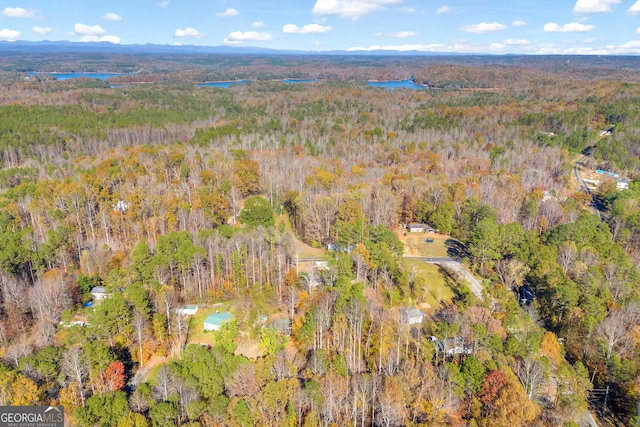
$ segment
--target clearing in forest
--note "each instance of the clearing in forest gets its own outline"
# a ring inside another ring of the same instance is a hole
[[[214,343],[213,339],[214,335],[212,331],[204,331],[204,322],[207,317],[213,313],[227,311],[229,307],[228,304],[216,304],[212,306],[200,308],[197,313],[189,318],[189,327],[187,339],[187,344],[194,343],[194,344],[213,345]]]
[[[405,228],[397,227],[395,231],[404,246],[404,257],[422,257],[445,258],[449,257],[453,258],[461,256],[460,252],[462,247],[460,242],[445,234],[438,233],[408,232]]]
[[[431,315],[444,304],[448,304],[451,301],[455,294],[448,284],[445,276],[441,271],[439,266],[435,264],[431,264],[418,260],[406,259],[410,269],[415,269],[416,276],[416,280],[423,289],[422,297],[417,302],[418,307],[427,315]]]

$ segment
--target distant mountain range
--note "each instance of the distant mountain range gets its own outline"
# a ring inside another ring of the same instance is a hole
[[[23,41],[0,41],[0,53],[100,53],[123,54],[182,54],[189,55],[212,54],[269,55],[346,55],[369,56],[373,55],[396,56],[448,56],[457,55],[450,53],[415,51],[391,51],[387,50],[367,51],[347,51],[343,50],[323,51],[283,50],[257,47],[223,46],[170,45],[152,44],[115,44],[108,42],[81,42],[59,41],[41,41],[37,42]]]

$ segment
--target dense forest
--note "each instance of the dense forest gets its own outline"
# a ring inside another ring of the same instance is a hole
[[[0,65],[0,405],[63,405],[67,425],[94,426],[337,425],[386,426],[576,426],[592,415],[603,425],[640,425],[640,180],[640,60],[633,58],[549,57],[337,57],[223,56],[155,57],[62,55],[56,58],[33,54],[2,57]],[[405,224],[426,222],[446,238],[448,253],[481,279],[483,294],[475,295],[455,273],[444,267],[424,267],[407,256]],[[573,173],[577,163],[629,178],[629,189],[618,190],[614,180],[604,180],[594,195],[580,190]],[[228,310],[233,318],[216,331],[203,333],[202,317],[180,315],[183,304],[196,304],[206,313]],[[128,73],[105,81],[84,78],[59,81],[53,76],[28,71],[104,71]],[[428,87],[422,90],[373,88],[365,81],[411,79]],[[200,87],[199,81],[250,79],[228,88]],[[407,321],[406,313],[422,308],[420,322]],[[98,302],[91,290],[104,286],[106,298]],[[283,78],[315,79],[305,83],[282,83]],[[522,289],[531,290],[533,297],[522,303]]]

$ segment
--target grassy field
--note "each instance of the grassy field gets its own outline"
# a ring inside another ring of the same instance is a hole
[[[420,256],[441,258],[442,257],[455,257],[461,255],[458,253],[462,250],[460,242],[446,235],[435,233],[405,233],[405,229],[399,228],[396,231],[399,238],[404,245],[404,256]],[[425,242],[425,238],[433,239],[433,242]]]
[[[187,339],[187,343],[193,343],[213,345],[213,333],[209,331],[205,332],[203,324],[205,319],[211,314],[228,310],[229,306],[228,304],[217,304],[211,307],[200,308],[196,314],[190,317],[189,322],[189,331]]]
[[[439,266],[433,264],[429,264],[415,260],[407,260],[410,267],[416,266],[417,272],[417,277],[421,277],[424,281],[424,293],[422,299],[417,303],[427,303],[429,306],[424,305],[420,308],[427,314],[431,314],[444,303],[450,302],[454,295],[453,290],[446,284],[445,277],[439,270]]]

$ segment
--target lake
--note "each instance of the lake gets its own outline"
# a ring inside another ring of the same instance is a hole
[[[311,83],[316,82],[319,80],[314,78],[312,79],[298,79],[288,78],[290,79],[285,79],[281,80],[281,82],[286,83]]]
[[[367,81],[367,86],[377,87],[381,87],[391,89],[403,88],[407,88],[415,90],[422,89],[429,89],[428,86],[424,86],[416,84],[412,79],[405,79],[407,80],[395,81]]]
[[[54,77],[59,81],[65,80],[84,77],[92,79],[106,80],[112,77],[126,75],[122,73],[85,73],[78,72],[74,73],[41,73]],[[38,74],[37,72],[33,74]]]
[[[198,86],[203,87],[210,87],[227,88],[231,86],[231,85],[244,84],[251,82],[251,80],[235,80],[233,81],[217,81],[211,82],[199,83]]]

